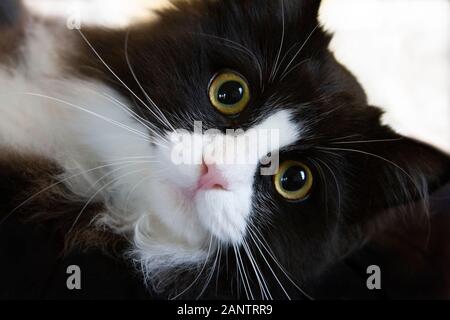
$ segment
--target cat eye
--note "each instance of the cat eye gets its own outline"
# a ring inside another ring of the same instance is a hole
[[[310,193],[313,183],[313,176],[311,171],[308,166],[301,162],[297,161],[285,161],[280,166],[277,172],[274,176],[274,182],[275,188],[280,195],[286,199],[291,200],[302,200],[307,198]]]
[[[234,115],[238,114],[244,110],[250,100],[250,94],[248,82],[242,75],[232,71],[225,71],[215,75],[211,81],[209,87],[209,98],[212,105],[220,112],[226,115]]]

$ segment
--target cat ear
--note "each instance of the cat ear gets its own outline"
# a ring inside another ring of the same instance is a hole
[[[368,143],[364,148],[348,147],[350,153],[359,153],[359,169],[357,169],[359,177],[358,187],[361,193],[360,198],[362,202],[362,206],[373,212],[420,202],[427,201],[429,195],[441,187],[450,183],[450,156],[429,145],[415,140],[397,135],[396,137],[386,139],[389,141]]]

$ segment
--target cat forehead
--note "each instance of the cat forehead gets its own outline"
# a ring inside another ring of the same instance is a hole
[[[157,20],[156,34],[164,35],[168,33],[176,37],[194,37],[198,39],[211,41],[211,38],[207,39],[199,35],[206,35],[224,37],[233,41],[264,47],[279,46],[281,41],[288,43],[294,41],[304,40],[314,28],[316,34],[322,33],[317,19],[320,0],[279,0],[269,1],[247,0],[212,0],[182,1],[173,1],[174,5],[158,12],[160,19]]]

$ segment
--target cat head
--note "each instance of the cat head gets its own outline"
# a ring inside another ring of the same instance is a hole
[[[263,1],[249,0],[221,0],[217,1],[177,1],[173,8],[160,12],[159,19],[148,26],[139,26],[117,36],[108,32],[86,33],[99,52],[137,96],[133,98],[135,111],[148,127],[149,152],[157,161],[150,166],[156,174],[143,188],[151,215],[137,227],[136,242],[142,256],[156,246],[148,239],[156,235],[166,238],[166,251],[179,257],[170,261],[185,263],[211,254],[211,242],[235,252],[272,253],[295,279],[304,279],[308,273],[319,270],[324,261],[347,252],[388,209],[425,199],[429,192],[449,180],[450,160],[448,156],[424,144],[399,135],[381,122],[382,110],[368,105],[364,91],[353,75],[338,63],[328,48],[331,37],[319,24],[317,17],[320,1],[306,0]],[[120,43],[121,49],[111,50],[111,43]],[[129,91],[118,85],[118,89],[130,97]],[[82,66],[93,62],[81,61]]]

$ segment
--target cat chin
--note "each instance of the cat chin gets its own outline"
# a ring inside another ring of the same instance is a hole
[[[209,230],[212,234],[222,242],[231,244],[240,245],[244,239],[247,227],[247,222],[250,211],[250,199],[252,194],[251,185],[250,185],[234,192],[222,190],[216,190],[202,191],[196,195],[195,200],[196,210],[199,216],[200,221],[204,227]]]

